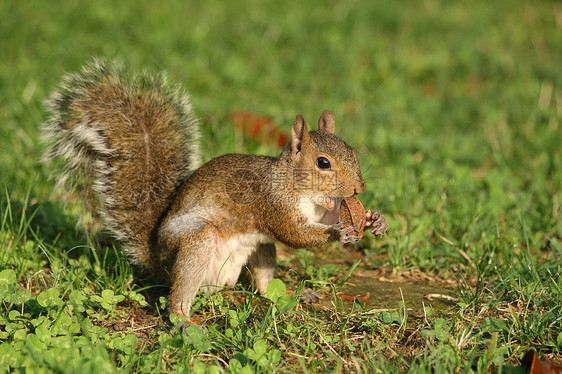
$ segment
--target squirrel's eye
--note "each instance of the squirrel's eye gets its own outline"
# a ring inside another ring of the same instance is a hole
[[[316,163],[319,169],[329,169],[331,166],[330,162],[327,158],[323,157],[319,157],[318,159],[317,157]]]

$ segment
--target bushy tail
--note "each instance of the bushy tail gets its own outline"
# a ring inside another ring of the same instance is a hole
[[[124,78],[121,68],[99,59],[95,59],[78,74],[72,74],[65,77],[58,92],[54,92],[46,104],[48,117],[42,128],[44,138],[49,145],[44,160],[62,158],[62,166],[56,177],[65,190],[79,195],[84,202],[86,214],[104,218],[104,227],[125,244],[127,252],[132,262],[148,266],[150,235],[169,204],[177,185],[200,165],[198,141],[198,124],[192,114],[188,94],[177,85],[169,85],[164,73],[156,76],[144,73],[130,80]]]

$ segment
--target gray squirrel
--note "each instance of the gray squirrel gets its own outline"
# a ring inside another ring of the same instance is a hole
[[[178,85],[169,84],[165,74],[152,75],[146,72],[132,79],[127,79],[121,67],[96,58],[78,73],[65,76],[59,89],[46,102],[48,117],[42,126],[43,136],[48,145],[44,156],[46,160],[63,159],[58,181],[62,187],[80,193],[85,203],[85,212],[102,219],[105,229],[123,244],[129,259],[171,286],[170,312],[182,316],[189,316],[192,301],[199,290],[211,292],[224,285],[234,286],[244,265],[251,269],[256,289],[263,295],[276,270],[276,240],[292,248],[315,247],[332,241],[353,242],[359,238],[349,234],[354,227],[345,228],[338,220],[340,205],[343,199],[365,191],[366,187],[360,171],[356,151],[336,136],[334,115],[327,110],[322,113],[316,131],[310,131],[302,116],[297,115],[291,129],[291,140],[278,157],[237,154],[226,154],[201,165],[199,146],[199,123],[193,115],[189,95]],[[389,226],[381,212],[367,210],[367,224],[375,235],[383,236]]]

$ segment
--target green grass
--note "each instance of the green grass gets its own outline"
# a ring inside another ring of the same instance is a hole
[[[214,0],[162,2],[3,1],[0,5],[0,34],[2,38],[0,86],[0,370],[75,372],[126,371],[337,372],[514,372],[526,350],[536,350],[541,358],[562,361],[562,69],[562,8],[557,2],[489,1],[468,2],[296,1],[269,3],[253,1],[224,2]],[[383,310],[358,301],[352,307],[338,298],[353,263],[349,248],[332,245],[324,250],[287,252],[280,260],[279,278],[298,295],[305,286],[317,289],[332,308],[311,308],[288,295],[272,301],[262,299],[240,284],[236,289],[197,299],[194,308],[206,327],[177,331],[165,311],[167,289],[151,281],[140,271],[129,266],[118,245],[96,243],[75,230],[76,207],[57,200],[50,175],[54,168],[39,163],[42,150],[37,127],[46,118],[41,104],[65,73],[75,71],[94,55],[122,61],[130,70],[165,70],[192,93],[196,112],[202,118],[204,158],[208,159],[232,151],[275,155],[279,150],[235,134],[228,115],[245,110],[270,118],[285,132],[299,112],[312,124],[326,107],[336,115],[337,133],[358,150],[368,190],[361,198],[365,206],[382,210],[392,230],[381,240],[368,237],[356,246],[363,258],[358,270],[398,280],[415,273],[449,288],[455,299],[449,309],[428,307],[418,316],[398,296],[394,305]]]

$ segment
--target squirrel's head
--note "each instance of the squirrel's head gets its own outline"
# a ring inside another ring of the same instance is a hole
[[[331,111],[325,110],[318,121],[318,130],[309,132],[307,125],[303,117],[299,113],[291,129],[291,140],[284,152],[293,170],[293,187],[305,193],[308,187],[311,195],[339,198],[344,198],[366,191],[365,183],[362,177],[355,149],[348,145],[335,135],[335,119]]]

